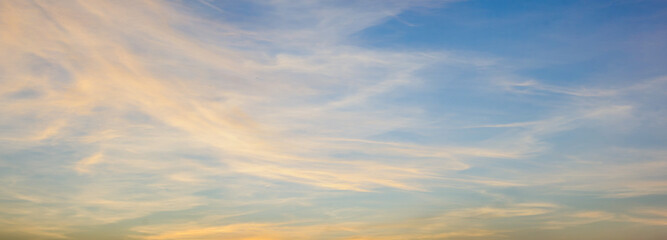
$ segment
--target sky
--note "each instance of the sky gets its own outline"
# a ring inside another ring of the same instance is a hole
[[[582,0],[516,1],[479,0],[457,1],[431,1],[183,0],[160,1],[154,0],[0,0],[0,239],[118,239],[143,240],[226,239],[333,239],[360,240],[424,239],[667,239],[667,2],[646,0],[587,1]]]

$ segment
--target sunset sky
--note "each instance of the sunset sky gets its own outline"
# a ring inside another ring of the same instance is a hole
[[[132,240],[239,239],[332,239],[361,240],[438,239],[652,239],[667,239],[667,1],[653,0],[577,1],[573,0],[521,1],[482,0],[442,1],[171,0],[0,0],[0,239],[128,239]]]

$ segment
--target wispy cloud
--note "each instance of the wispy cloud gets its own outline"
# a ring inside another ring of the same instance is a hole
[[[493,228],[493,220],[519,218],[537,219],[548,228],[557,229],[583,224],[602,221],[633,222],[664,226],[661,213],[602,210],[571,209],[536,193],[530,196],[535,202],[519,201],[506,192],[541,187],[564,193],[579,192],[610,200],[665,195],[663,136],[665,112],[656,99],[664,99],[665,77],[653,77],[626,84],[561,85],[521,75],[507,58],[448,49],[372,48],[353,42],[351,36],[396,19],[411,28],[422,27],[402,14],[418,7],[444,7],[448,2],[400,1],[325,2],[316,1],[175,1],[5,1],[0,3],[0,85],[0,182],[0,225],[20,238],[75,238],[87,230],[104,236],[113,227],[119,236],[143,239],[239,239],[262,238],[289,239],[429,239],[501,237],[512,229]],[[644,148],[618,140],[627,137],[629,142],[655,140]],[[447,191],[461,191],[467,200],[461,201]],[[428,215],[417,211],[425,202],[432,211]],[[523,117],[520,107],[532,109]],[[291,207],[294,211],[275,211]]]

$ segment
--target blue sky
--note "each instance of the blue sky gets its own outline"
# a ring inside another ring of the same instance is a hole
[[[0,84],[0,239],[591,239],[663,239],[667,237],[667,108],[667,67],[667,3],[660,1],[213,1],[12,1],[0,1]]]

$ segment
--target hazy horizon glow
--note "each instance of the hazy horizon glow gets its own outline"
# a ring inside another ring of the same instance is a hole
[[[667,239],[667,3],[660,1],[349,1],[196,1],[0,0],[0,191],[0,239],[12,239],[534,239]]]

